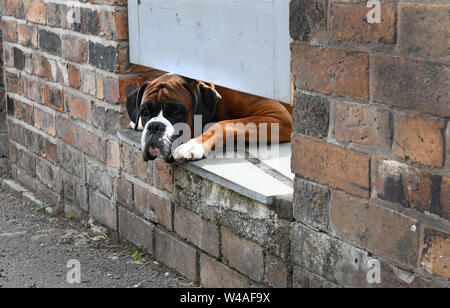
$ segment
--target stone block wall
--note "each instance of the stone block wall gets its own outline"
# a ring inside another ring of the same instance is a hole
[[[294,202],[294,226],[292,230],[292,260],[294,264],[294,286],[367,286],[368,260],[378,260],[381,265],[381,286],[425,286],[448,285],[450,280],[450,230],[449,226],[450,192],[449,132],[450,102],[448,88],[450,74],[449,59],[449,1],[404,1],[380,0],[381,23],[370,24],[367,17],[372,8],[367,6],[368,1],[314,0],[291,0],[290,23],[293,83],[295,88],[294,109],[295,133],[293,139],[292,171],[297,175]]]

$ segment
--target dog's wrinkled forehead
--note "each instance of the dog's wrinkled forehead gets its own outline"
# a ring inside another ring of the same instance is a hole
[[[142,98],[142,102],[143,104],[149,101],[153,103],[159,104],[162,106],[165,102],[170,101],[178,101],[182,103],[188,107],[192,108],[193,104],[193,98],[191,92],[187,89],[186,85],[186,81],[183,77],[176,75],[164,75],[157,79],[152,82],[146,89]]]

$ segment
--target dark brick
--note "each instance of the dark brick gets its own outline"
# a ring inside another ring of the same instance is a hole
[[[328,231],[330,211],[329,205],[331,193],[329,189],[313,183],[297,178],[295,181],[294,197],[293,201],[294,217],[296,220],[312,227],[323,230]]]
[[[448,3],[435,3],[435,1],[416,1],[402,1],[400,4],[400,13],[401,15],[399,27],[400,31],[400,38],[399,45],[402,52],[408,54],[425,57],[434,57],[446,59],[450,59],[448,49],[448,41],[449,9],[450,7]]]
[[[289,20],[290,30],[290,35],[294,40],[309,41],[313,39],[326,39],[327,35],[327,0],[292,0],[290,3],[290,16]]]
[[[23,70],[25,65],[25,59],[26,59],[24,54],[20,49],[16,48],[14,48],[14,67],[18,69],[19,70]]]
[[[61,39],[58,34],[53,33],[45,30],[40,30],[39,33],[39,47],[44,50],[56,55],[60,55],[61,53],[61,48],[62,44]]]
[[[409,108],[439,116],[450,117],[450,106],[448,96],[448,87],[450,75],[450,69],[448,65],[411,59],[381,55],[375,55],[372,60],[373,66],[373,100],[398,107]]]
[[[382,207],[370,202],[337,191],[334,192],[331,204],[331,222],[332,230],[342,238],[359,246],[362,246],[375,253],[383,255],[393,259],[406,265],[414,267],[418,259],[420,228],[418,221],[414,219],[387,208]]]
[[[89,63],[94,66],[110,71],[115,71],[118,61],[117,52],[117,48],[110,46],[106,46],[93,42],[89,42]]]
[[[310,289],[327,288],[337,288],[337,286],[329,281],[302,268],[298,266],[294,266],[293,283],[294,288]]]
[[[293,119],[294,129],[296,133],[312,136],[312,137],[325,138],[328,136],[329,120],[329,103],[326,98],[316,95],[312,95],[299,92],[296,92],[294,98]]]

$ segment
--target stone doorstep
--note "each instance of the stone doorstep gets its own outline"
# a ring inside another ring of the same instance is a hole
[[[221,158],[205,159],[193,162],[187,162],[180,165],[183,168],[202,177],[251,199],[253,199],[267,205],[273,205],[276,199],[287,199],[285,197],[293,194],[292,181],[294,177],[290,170],[291,147],[290,143],[280,144],[278,152],[279,156],[275,158],[267,158],[270,149],[258,150],[254,147],[250,147],[247,153],[250,157],[249,159],[239,156],[235,158]],[[121,140],[135,147],[140,148],[140,140],[141,132],[128,129],[119,131],[118,135]],[[258,164],[253,163],[256,158]]]

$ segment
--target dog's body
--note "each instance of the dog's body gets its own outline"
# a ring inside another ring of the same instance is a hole
[[[166,74],[149,83],[144,84],[140,89],[134,91],[127,99],[127,109],[134,126],[141,124],[143,129],[142,140],[142,148],[144,161],[152,160],[161,154],[167,162],[172,158],[178,161],[202,159],[216,146],[223,145],[225,141],[224,136],[244,135],[247,143],[251,135],[260,137],[260,126],[266,124],[267,130],[267,141],[271,142],[272,136],[271,129],[276,127],[279,131],[278,142],[285,142],[290,141],[292,132],[292,111],[291,107],[276,101],[220,87],[172,74]],[[191,140],[172,151],[172,143],[179,137],[174,126],[183,122],[189,126],[191,133]],[[202,115],[202,128],[209,123],[215,123],[201,135],[195,136],[194,115]]]

